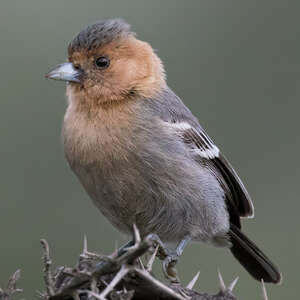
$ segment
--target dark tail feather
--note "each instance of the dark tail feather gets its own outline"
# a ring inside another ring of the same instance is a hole
[[[230,250],[235,257],[252,276],[257,280],[261,281],[262,279],[266,282],[269,282],[277,284],[281,281],[282,277],[278,270],[272,263],[253,242],[248,239],[235,225],[231,224],[231,226],[229,234],[231,238],[232,246]]]

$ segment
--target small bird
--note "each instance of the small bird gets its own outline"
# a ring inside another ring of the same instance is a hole
[[[163,264],[166,276],[176,282],[175,265],[184,248],[189,241],[202,241],[216,246],[229,248],[234,256],[255,279],[278,284],[281,280],[281,273],[266,256],[241,230],[241,218],[251,218],[254,214],[252,202],[248,193],[236,172],[215,144],[200,125],[197,119],[174,92],[168,87],[162,62],[149,44],[136,38],[135,34],[123,19],[107,19],[86,27],[68,45],[68,62],[60,64],[45,76],[52,79],[67,81],[66,91],[68,103],[64,119],[62,131],[65,155],[70,166],[97,207],[110,222],[123,233],[132,233],[133,223],[137,226],[142,237],[152,233],[154,238],[162,247],[163,243],[176,244],[176,248],[165,248],[166,252]]]

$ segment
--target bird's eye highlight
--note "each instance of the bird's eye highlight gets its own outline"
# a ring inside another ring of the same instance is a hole
[[[108,67],[110,63],[110,61],[107,57],[103,56],[100,57],[95,60],[95,65],[100,69],[104,69]]]

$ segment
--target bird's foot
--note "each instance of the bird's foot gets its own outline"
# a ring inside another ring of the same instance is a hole
[[[149,238],[154,244],[154,248],[153,251],[158,246],[157,258],[158,256],[159,258],[159,259],[163,260],[167,258],[169,254],[169,250],[167,248],[161,240],[157,234],[151,234],[150,233]]]
[[[176,267],[175,267],[179,259],[179,257],[177,253],[173,253],[173,254],[170,253],[163,261],[163,271],[166,278],[172,282],[170,283],[179,283],[180,281]]]
[[[150,239],[154,242],[155,246],[158,246],[157,257],[159,257],[163,262],[162,264],[164,276],[173,283],[179,283],[180,281],[175,267],[178,261],[181,254],[181,252],[176,249],[175,252],[167,248],[161,240],[156,234],[151,234]]]
[[[117,250],[117,257],[119,257],[126,253],[130,248],[134,247],[135,243],[134,240],[131,240],[127,242],[127,243]]]

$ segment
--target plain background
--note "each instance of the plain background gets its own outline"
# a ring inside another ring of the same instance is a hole
[[[19,284],[26,290],[22,297],[32,299],[38,290],[43,290],[40,238],[45,238],[49,241],[55,265],[66,264],[73,266],[82,247],[83,234],[87,233],[90,249],[108,254],[114,249],[116,240],[120,244],[126,241],[95,208],[65,162],[60,140],[61,125],[65,107],[65,83],[45,80],[44,75],[50,68],[66,59],[67,43],[85,26],[102,18],[121,17],[131,23],[139,38],[150,42],[164,62],[170,86],[191,109],[240,174],[254,199],[256,219],[243,221],[244,229],[279,266],[284,276],[282,286],[267,286],[270,300],[294,299],[299,288],[299,170],[299,153],[300,41],[300,2],[287,0],[233,1],[200,0],[128,1],[104,1],[96,0],[82,1],[0,0],[0,134],[1,138],[0,155],[1,159],[0,178],[0,282],[2,286],[17,268],[22,268],[22,278]],[[186,284],[199,269],[201,273],[197,288],[214,293],[218,288],[217,267],[221,270],[227,284],[239,275],[240,279],[235,292],[242,299],[261,299],[260,285],[249,276],[226,250],[213,248],[202,244],[193,244],[186,249],[179,265],[180,278]],[[158,264],[155,272],[162,273]]]

